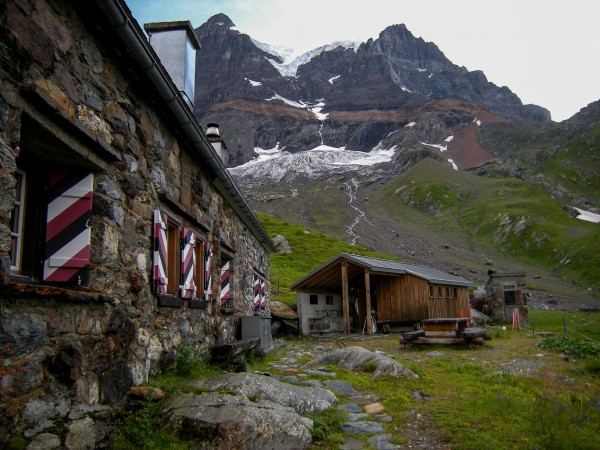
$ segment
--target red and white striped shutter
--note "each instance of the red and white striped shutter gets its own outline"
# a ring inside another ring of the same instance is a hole
[[[191,230],[181,226],[181,275],[180,296],[183,298],[196,298],[195,266],[196,262],[195,248],[196,244],[195,233]]]
[[[88,281],[89,271],[91,229],[89,222],[91,217],[93,190],[93,174],[84,174],[65,171],[51,172],[48,190],[49,196],[47,210],[47,218],[45,258],[43,269],[43,280],[47,282],[63,282],[84,283]]]
[[[153,277],[157,294],[167,294],[167,282],[168,284],[167,271],[167,242],[167,215],[159,210],[154,210],[154,245],[153,268]]]
[[[261,295],[260,293],[261,299],[261,303],[260,305],[261,309],[265,309],[266,307],[267,300],[266,299],[265,291],[266,287],[266,283],[264,279],[261,279],[261,285],[260,289]]]
[[[230,283],[230,260],[225,260],[222,265],[221,270],[221,287],[220,300],[222,306],[229,300],[231,296]]]
[[[253,309],[258,309],[260,306],[260,278],[256,275],[254,275],[253,284],[253,295],[254,293],[253,302]]]
[[[206,301],[210,301],[212,294],[212,270],[211,266],[212,262],[212,244],[206,241],[204,251],[205,264],[204,266],[205,274],[204,278],[205,282],[204,289],[205,293],[204,295]]]

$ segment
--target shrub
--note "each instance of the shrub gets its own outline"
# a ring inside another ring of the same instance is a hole
[[[546,339],[538,345],[540,348],[552,350],[563,353],[567,355],[583,358],[593,358],[600,359],[600,344],[591,340],[585,340],[569,335],[555,335]]]

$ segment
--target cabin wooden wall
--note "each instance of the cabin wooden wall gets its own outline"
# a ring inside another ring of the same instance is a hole
[[[377,321],[410,322],[428,318],[428,282],[420,278],[408,274],[400,277],[386,277],[378,278],[376,290],[377,294]]]
[[[385,277],[377,278],[376,284],[377,300],[377,321],[408,322],[418,321],[429,318],[456,317],[470,317],[470,308],[467,288],[458,286],[431,285],[434,290],[434,294],[430,299],[430,285],[426,280],[407,274],[400,277]],[[438,294],[438,287],[442,289],[442,293]]]

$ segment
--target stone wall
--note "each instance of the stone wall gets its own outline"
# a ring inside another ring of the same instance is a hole
[[[148,86],[143,84],[123,52],[115,53],[108,30],[98,30],[65,0],[7,1],[0,8],[0,80],[0,262],[0,446],[13,434],[39,441],[61,439],[65,448],[91,448],[111,433],[100,418],[106,405],[120,405],[132,384],[137,386],[173,363],[177,346],[185,341],[204,353],[210,345],[232,341],[238,336],[240,317],[253,314],[253,274],[269,279],[269,256],[267,246],[226,200],[207,164],[186,144]],[[94,173],[89,282],[78,285],[44,285],[11,275],[11,215],[15,202],[15,168],[25,161],[40,175],[53,168],[78,167]],[[152,281],[153,241],[153,210],[160,209],[213,245],[212,300],[197,310],[186,300],[176,307],[160,306]],[[225,244],[232,259],[232,297],[224,310],[219,303],[219,265]],[[62,427],[63,435],[47,437],[45,431]],[[268,315],[268,307],[259,313]]]

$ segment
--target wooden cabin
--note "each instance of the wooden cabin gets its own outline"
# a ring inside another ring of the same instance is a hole
[[[376,324],[403,325],[417,323],[424,319],[448,317],[470,317],[470,308],[468,290],[471,283],[462,278],[437,269],[394,261],[351,254],[341,253],[292,285],[291,289],[297,292],[297,303],[302,334],[361,331],[371,334]]]

